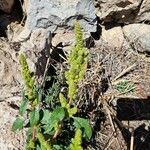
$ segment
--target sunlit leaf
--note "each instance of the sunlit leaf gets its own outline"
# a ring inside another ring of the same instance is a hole
[[[32,127],[38,124],[40,118],[39,111],[40,110],[35,109],[31,112],[30,112],[29,116],[30,122],[31,127]]]
[[[90,139],[92,135],[92,129],[88,120],[83,118],[77,117],[73,117],[74,120],[74,124],[77,129],[83,129],[83,136],[88,139]]]
[[[23,128],[24,120],[23,118],[17,118],[14,122],[12,127],[12,131],[15,132],[17,130],[21,130]]]

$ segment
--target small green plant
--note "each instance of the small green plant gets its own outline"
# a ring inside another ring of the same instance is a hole
[[[21,53],[19,61],[22,69],[21,71],[23,79],[25,83],[25,89],[26,87],[25,91],[28,92],[26,94],[31,101],[33,98],[33,93],[34,83],[34,79],[33,79],[27,63],[25,56],[22,54]]]
[[[135,85],[134,84],[127,81],[121,81],[123,82],[119,82],[115,87],[116,90],[122,93],[127,93],[134,92],[135,88]]]
[[[84,46],[83,36],[81,30],[79,23],[76,23],[75,28],[76,41],[75,45],[70,53],[68,57],[68,69],[65,73],[66,82],[68,86],[66,94],[60,92],[61,87],[59,82],[54,82],[52,86],[47,90],[40,86],[36,85],[35,81],[30,71],[24,54],[20,54],[20,62],[22,71],[22,75],[25,85],[22,102],[19,111],[19,117],[15,121],[12,127],[12,131],[20,130],[26,126],[28,127],[27,136],[27,143],[25,149],[28,150],[83,150],[82,145],[82,139],[89,140],[92,135],[92,130],[89,122],[87,118],[78,117],[78,109],[73,102],[76,99],[78,90],[78,84],[84,77],[86,71],[87,65],[87,58],[88,54],[87,50]],[[26,119],[25,114],[28,114]]]
[[[71,141],[70,149],[73,150],[83,150],[82,146],[81,148],[82,140],[82,131],[79,129],[77,129],[75,133],[75,136]]]
[[[76,39],[75,47],[72,50],[68,59],[68,62],[70,66],[69,70],[65,73],[65,76],[67,80],[68,88],[68,96],[71,102],[74,99],[78,90],[77,86],[78,82],[80,82],[83,78],[85,74],[87,66],[87,54],[88,54],[87,50],[84,46],[83,35],[80,28],[80,26],[77,22],[75,29]]]

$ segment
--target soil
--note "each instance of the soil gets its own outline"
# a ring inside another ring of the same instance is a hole
[[[104,87],[105,90],[103,92],[100,100],[102,105],[102,111],[105,115],[105,120],[104,117],[100,124],[100,130],[97,134],[96,140],[101,147],[96,149],[121,150],[125,150],[129,149],[131,142],[131,137],[132,135],[134,138],[133,146],[134,144],[134,149],[139,150],[150,150],[150,125],[149,127],[150,121],[149,122],[150,112],[150,67],[149,69],[150,63],[150,58],[143,54],[140,54],[136,52],[125,42],[120,50],[110,49],[112,48],[105,45],[95,45],[95,47],[90,49],[91,53],[94,54],[94,59],[96,59],[96,54],[100,60],[97,60],[96,64],[101,64],[101,69],[104,69],[103,74],[98,78],[105,79],[104,82],[101,82],[101,87]],[[126,79],[129,83],[134,85],[134,91],[127,91],[125,90],[120,92],[116,89],[116,85],[119,83],[126,81]],[[96,71],[96,68],[93,68],[93,71]],[[93,81],[91,79],[91,84]]]

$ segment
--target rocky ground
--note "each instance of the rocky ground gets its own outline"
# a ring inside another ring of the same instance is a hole
[[[23,130],[16,134],[10,131],[12,124],[18,113],[18,108],[21,98],[22,81],[20,74],[20,69],[18,59],[19,52],[22,51],[26,54],[30,68],[39,78],[43,73],[45,64],[46,52],[52,45],[59,53],[59,48],[66,53],[74,42],[74,34],[72,30],[74,21],[78,19],[84,31],[86,45],[89,49],[90,53],[90,60],[85,83],[88,83],[88,91],[95,96],[99,92],[99,97],[97,100],[97,107],[101,108],[101,112],[98,116],[98,122],[96,123],[95,138],[89,149],[101,150],[125,150],[133,148],[136,150],[150,150],[150,101],[150,14],[150,0],[96,0],[53,0],[49,1],[43,0],[39,1],[31,0],[2,0],[0,3],[0,136],[0,150],[22,150],[25,142],[25,134]],[[129,81],[124,87],[123,82]],[[91,96],[91,100],[96,100]]]

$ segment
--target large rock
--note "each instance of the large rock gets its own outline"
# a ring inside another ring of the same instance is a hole
[[[95,32],[96,30],[96,20],[95,9],[94,5],[93,0],[31,0],[28,2],[27,15],[27,20],[25,25],[27,29],[31,30],[30,31],[34,30],[38,28],[44,28],[52,32],[54,32],[59,28],[63,27],[64,28],[73,26],[76,19],[78,19],[81,25],[84,29],[86,31],[91,32]]]
[[[136,16],[136,14],[139,8],[142,1],[142,0],[111,0],[96,0],[95,7],[96,5],[97,11],[97,15],[99,16],[101,20],[105,22],[109,22],[113,21],[114,22],[125,23],[129,23],[134,21]]]
[[[3,12],[10,13],[11,12],[15,1],[13,0],[1,0],[0,3],[0,10],[5,11]]]
[[[21,51],[22,51],[26,54],[28,65],[29,63],[30,70],[38,75],[43,75],[43,73],[44,73],[47,60],[48,53],[50,53],[51,39],[51,32],[45,29],[41,28],[36,28],[38,29],[33,30],[31,35],[29,39],[26,41],[22,42],[21,47]]]
[[[127,25],[123,27],[123,31],[125,36],[127,40],[134,49],[135,50],[139,52],[146,53],[150,53],[150,25],[142,24],[130,24],[132,25]]]
[[[31,67],[30,69],[34,72],[35,72],[39,75],[43,73],[45,64],[47,59],[46,58],[45,53],[48,48],[51,44],[49,40],[50,40],[50,37],[51,33],[56,33],[61,36],[64,36],[64,34],[59,34],[60,32],[61,31],[73,34],[70,29],[72,29],[76,20],[78,20],[84,32],[96,32],[97,25],[97,21],[95,13],[95,9],[93,0],[58,0],[31,0],[29,1],[27,0],[25,11],[27,12],[27,19],[25,23],[25,26],[23,30],[19,35],[14,37],[10,36],[9,37],[10,41],[17,42],[21,42],[21,49],[26,55],[29,61],[29,63]],[[57,46],[61,41],[66,47],[66,42],[68,42],[72,43],[72,37],[67,36],[68,38],[63,41],[58,40],[56,35],[54,41],[53,39],[54,46]],[[69,38],[69,41],[66,40]]]
[[[19,69],[17,54],[13,48],[11,48],[7,40],[0,38],[0,101],[13,96],[20,92],[20,86],[22,83],[20,74]]]
[[[124,41],[124,36],[122,30],[122,29],[119,25],[118,27],[114,27],[114,28],[107,29],[104,27],[102,27],[102,31],[100,39],[101,40],[95,41],[95,43],[97,47],[104,46],[110,49],[111,48],[112,50],[117,49],[115,50],[120,50],[122,48]]]
[[[141,6],[138,14],[136,20],[136,22],[146,21],[150,21],[150,0],[144,0]]]
[[[0,150],[23,150],[25,146],[26,140],[25,135],[25,131],[20,131],[15,133],[11,131],[12,125],[15,120],[17,115],[18,115],[18,110],[16,110],[10,107],[8,103],[13,104],[17,103],[10,98],[11,99],[3,102],[1,102],[0,109],[0,140]],[[21,98],[16,99],[16,101],[22,100],[21,99]]]

